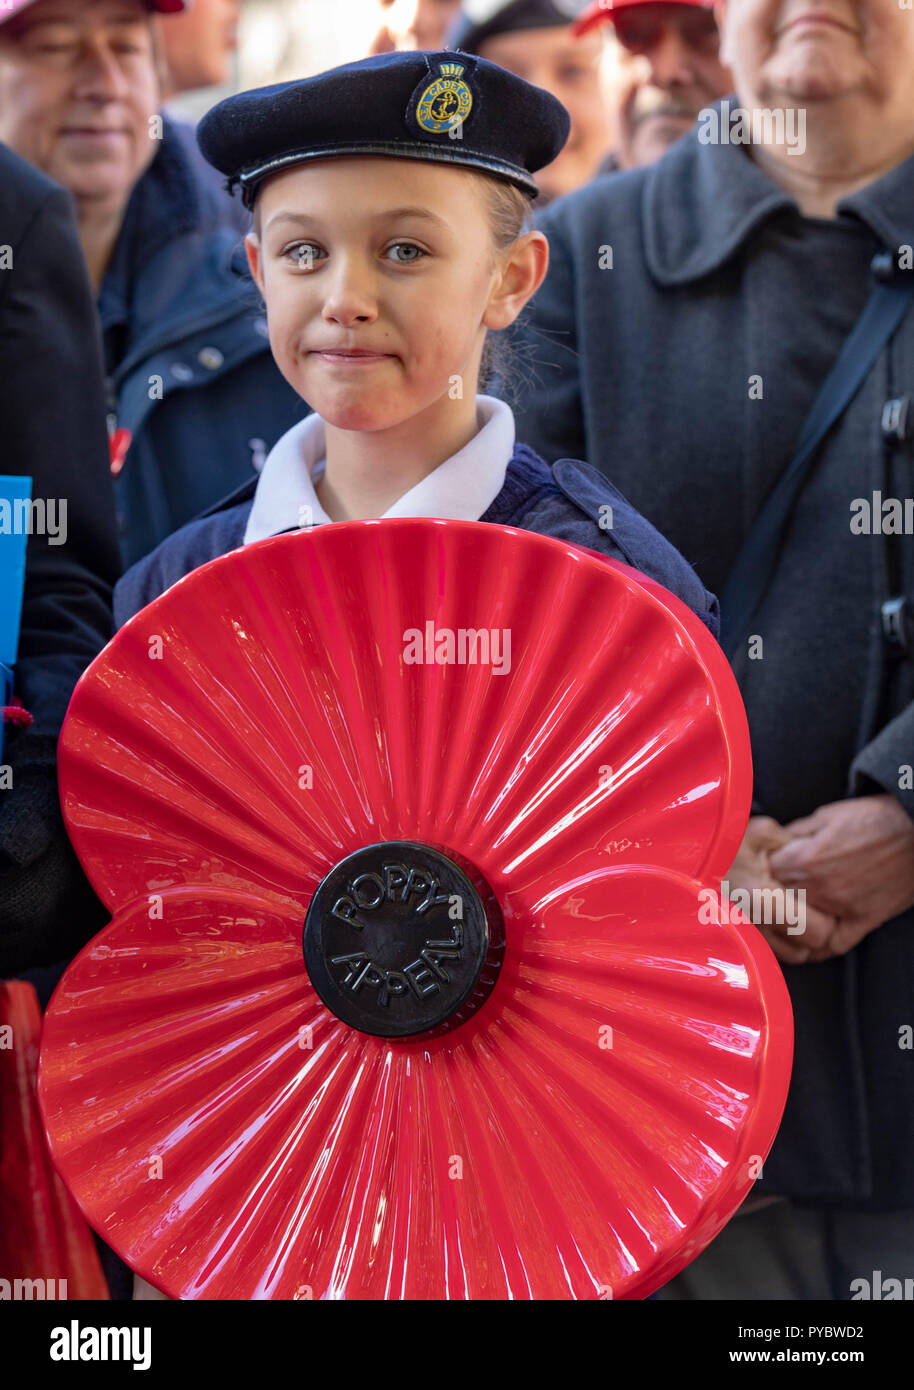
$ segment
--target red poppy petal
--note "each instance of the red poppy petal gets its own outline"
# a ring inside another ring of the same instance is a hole
[[[187,577],[134,618],[95,661],[77,687],[61,738],[60,782],[69,831],[97,892],[112,909],[167,887],[188,884],[254,891],[279,905],[306,905],[317,881],[342,855],[363,844],[402,837],[446,843],[466,852],[499,889],[543,887],[604,865],[653,862],[713,880],[727,872],[748,818],[751,766],[745,718],[736,684],[713,638],[677,600],[627,569],[561,541],[481,523],[405,519],[335,525],[269,540],[222,557]],[[404,633],[434,633],[510,632],[510,668],[499,674],[495,663],[409,664]]]
[[[708,924],[699,909],[701,885],[674,872],[630,867],[583,877],[508,914],[505,962],[491,996],[466,1023],[436,1038],[384,1039],[348,1029],[321,1003],[302,965],[301,916],[246,896],[176,890],[125,911],[69,966],[46,1015],[39,1093],[56,1163],[88,1218],[139,1273],[176,1298],[644,1297],[702,1249],[743,1199],[776,1132],[790,1074],[791,1017],[785,984],[771,953],[753,927]]]

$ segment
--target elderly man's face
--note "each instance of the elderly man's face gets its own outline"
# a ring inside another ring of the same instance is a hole
[[[620,100],[619,120],[620,160],[627,168],[651,163],[693,125],[700,111],[733,90],[732,76],[720,58],[717,24],[712,10],[679,3],[652,3],[623,8],[614,15]]]
[[[718,12],[723,38],[723,50],[733,68],[739,93],[746,102],[785,100],[815,102],[855,94],[903,113],[914,123],[914,10],[902,7],[898,0],[718,0]]]
[[[157,110],[159,94],[150,15],[140,0],[40,0],[0,28],[0,139],[72,192],[76,198],[122,204],[159,147],[151,135],[150,118]]]

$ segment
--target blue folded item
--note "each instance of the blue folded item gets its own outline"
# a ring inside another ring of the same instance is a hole
[[[25,575],[26,553],[31,513],[30,505],[32,480],[26,476],[0,476],[0,680],[4,705],[10,704],[13,696],[13,669],[17,655]],[[4,721],[0,718],[0,762],[3,754]]]

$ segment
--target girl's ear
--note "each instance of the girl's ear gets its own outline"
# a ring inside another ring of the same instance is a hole
[[[491,329],[502,329],[513,323],[530,298],[536,293],[546,276],[549,260],[548,240],[542,232],[534,230],[517,239],[506,253],[498,283],[493,287],[483,318],[484,325]]]
[[[250,272],[262,295],[264,294],[264,287],[260,239],[255,232],[251,231],[245,237],[245,248]]]

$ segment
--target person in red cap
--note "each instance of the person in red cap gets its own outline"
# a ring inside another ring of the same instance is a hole
[[[631,168],[652,163],[693,125],[700,111],[734,90],[731,73],[719,57],[719,36],[711,0],[672,0],[662,3],[651,0],[594,0],[575,22],[572,32],[582,38],[607,21],[611,21],[617,46],[617,127],[618,145],[612,167]]]
[[[91,277],[99,284],[118,233],[120,215],[132,188],[158,153],[158,142],[150,136],[150,116],[158,107],[159,92],[153,32],[145,12],[176,13],[185,9],[185,0],[113,0],[76,7],[68,0],[12,0],[0,7],[0,139],[75,195],[79,212],[80,234]],[[74,90],[65,75],[82,38],[74,25],[78,13],[95,9],[104,33],[104,55],[100,60],[110,88],[103,102],[94,78],[83,78],[81,90]]]
[[[157,22],[184,10],[186,0],[31,0],[6,10],[0,0],[0,140],[74,195],[80,240],[101,318],[120,547],[127,567],[192,517],[247,480],[277,438],[304,414],[301,401],[283,380],[270,355],[265,320],[257,315],[257,292],[246,272],[238,228],[226,223],[224,191],[203,180],[176,123],[160,110],[162,61]]]

